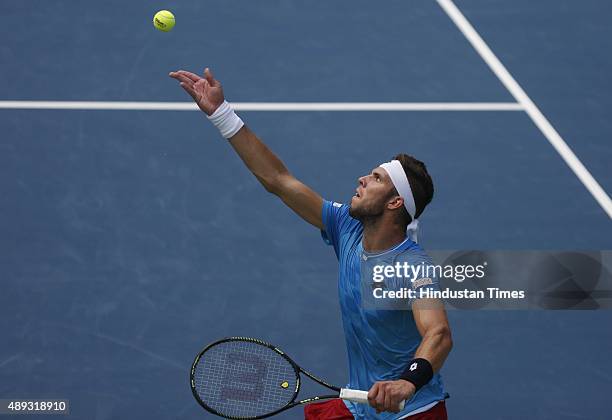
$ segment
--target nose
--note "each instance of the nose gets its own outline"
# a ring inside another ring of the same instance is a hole
[[[363,176],[358,179],[358,181],[360,186],[365,187],[366,183],[366,178],[367,177]]]

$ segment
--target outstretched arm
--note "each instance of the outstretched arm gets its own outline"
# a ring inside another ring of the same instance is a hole
[[[289,207],[307,222],[321,229],[323,228],[322,217],[322,210],[323,200],[320,195],[295,178],[291,174],[279,158],[245,125],[228,140],[248,168],[262,184],[266,190],[278,196]],[[221,83],[215,79],[210,70],[206,68],[203,77],[183,70],[170,73],[170,77],[178,80],[185,91],[191,96],[202,111],[210,117],[225,101]]]

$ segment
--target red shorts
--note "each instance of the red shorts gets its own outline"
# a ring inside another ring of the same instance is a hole
[[[334,399],[326,402],[307,404],[304,409],[305,420],[353,420],[354,418],[344,403],[341,399]],[[406,420],[447,420],[447,414],[444,401],[441,401],[427,411],[406,417]]]

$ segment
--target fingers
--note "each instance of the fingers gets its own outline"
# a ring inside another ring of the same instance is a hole
[[[172,72],[169,75],[169,76],[176,79],[182,78],[187,79],[194,83],[202,79],[201,77],[191,72],[190,72],[183,70],[178,70],[180,71]]]
[[[193,85],[193,89],[197,92],[200,97],[207,97],[208,95],[208,91],[210,88],[210,86],[207,80],[203,79],[201,79]]]
[[[187,83],[181,82],[180,85],[197,103],[199,96],[192,86],[188,85]]]
[[[183,84],[183,83],[187,85],[192,86],[194,85],[194,82],[189,78],[179,73],[170,73],[170,76],[178,81]]]
[[[196,83],[202,81],[207,81],[207,87],[221,87],[221,83],[215,79],[210,69],[206,68],[204,72],[204,78],[201,77],[191,72],[181,70],[174,72],[169,73],[169,76],[181,82],[190,83]]]
[[[376,382],[373,386],[368,393],[368,399],[370,406],[376,409],[377,413],[381,413],[384,403],[385,395],[384,382]]]
[[[211,86],[216,87],[220,87],[221,85],[219,81],[215,80],[211,70],[209,69],[211,68],[206,68],[204,71],[204,76],[210,85]]]
[[[368,400],[371,406],[375,406],[373,405],[376,399],[376,398],[379,391],[380,385],[377,381],[377,383],[375,383],[369,391],[368,394]]]
[[[204,77],[201,77],[193,73],[187,71],[181,70],[169,73],[169,76],[180,82],[180,86],[191,96],[201,109],[210,116],[215,110],[224,100],[223,93],[220,82],[215,80],[209,68],[205,68]]]
[[[199,88],[193,84],[186,83],[181,81],[180,85],[193,99],[200,107],[203,99],[205,97],[201,89],[197,89]]]
[[[207,67],[204,71],[204,77],[212,86],[213,80],[214,82],[214,77],[211,70]]]
[[[384,411],[385,405],[385,400],[388,396],[387,395],[387,391],[384,386],[381,386],[379,391],[377,394],[375,401],[375,407],[377,411],[377,413]]]
[[[385,410],[390,412],[397,413],[401,411],[400,408],[401,398],[402,397],[397,394],[397,389],[393,389],[392,392],[387,393],[388,397],[389,396],[388,400],[386,400],[385,404]]]
[[[194,86],[202,87],[206,89],[210,87],[209,81],[205,79],[201,79],[193,85],[196,85]]]
[[[376,382],[368,393],[368,401],[371,406],[376,409],[377,413],[388,411],[396,413],[400,411],[399,406],[401,398],[394,386],[392,382]]]
[[[169,73],[169,76],[179,81],[182,88],[197,102],[201,99],[201,94],[197,91],[199,90],[197,86],[198,82],[205,82],[205,80],[194,74],[186,71],[180,70],[181,71],[173,72]]]
[[[372,387],[369,391],[368,394],[368,401],[370,405],[370,406],[374,408],[379,412],[377,402],[377,400],[381,391],[381,384],[377,382]]]
[[[393,405],[392,404],[392,393],[390,392],[385,392],[385,395],[383,403],[383,409],[380,411],[390,411],[397,408]]]

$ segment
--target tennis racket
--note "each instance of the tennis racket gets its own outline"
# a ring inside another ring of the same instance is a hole
[[[367,391],[344,389],[331,385],[307,372],[299,366],[281,350],[270,344],[257,339],[242,337],[232,337],[217,341],[209,345],[198,354],[193,363],[190,375],[190,382],[193,395],[200,405],[213,414],[230,419],[260,419],[268,417],[297,406],[321,400],[340,398],[354,402],[368,404]],[[301,380],[300,373],[334,392],[328,395],[321,395],[296,401],[300,388]],[[405,406],[403,401],[400,405],[400,411]]]

